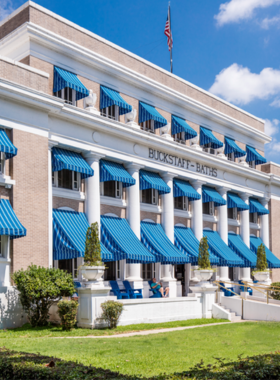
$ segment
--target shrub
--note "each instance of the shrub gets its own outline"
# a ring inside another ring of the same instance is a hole
[[[100,319],[105,320],[107,323],[109,328],[112,329],[116,327],[123,310],[123,304],[119,302],[115,301],[110,301],[110,300],[101,304],[102,311],[103,311],[102,315]]]
[[[280,300],[280,282],[275,282],[277,283],[272,283],[271,286],[271,290],[270,294],[272,298],[276,300]],[[273,287],[277,287],[279,289],[273,289]]]
[[[74,300],[69,301],[65,300],[58,302],[58,313],[61,319],[62,329],[66,331],[69,331],[75,326],[76,322],[76,318],[78,307],[78,302]]]
[[[202,237],[199,244],[199,248],[198,263],[199,269],[211,269],[211,266],[209,256],[209,248],[207,240],[207,237]]]
[[[262,244],[261,243],[258,247],[257,252],[257,259],[256,270],[259,271],[266,271],[268,266],[267,264],[266,255],[265,246]]]
[[[18,290],[21,303],[23,308],[26,312],[30,323],[32,327],[48,325],[49,310],[53,303],[59,298],[63,296],[71,296],[75,290],[73,281],[71,275],[59,269],[51,268],[38,267],[35,265],[30,265],[27,270],[20,270],[14,273],[12,277]]]
[[[101,257],[101,249],[100,245],[99,234],[98,223],[96,222],[91,224],[87,231],[86,237],[85,250],[84,261],[84,265],[93,266],[99,266],[103,265]]]

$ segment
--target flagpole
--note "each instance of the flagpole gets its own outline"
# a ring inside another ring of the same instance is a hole
[[[170,31],[171,35],[170,44],[170,72],[173,73],[173,66],[172,51],[172,44],[173,46],[172,39],[172,34],[171,30],[172,32],[171,25],[171,13],[170,0],[169,2],[169,15]]]

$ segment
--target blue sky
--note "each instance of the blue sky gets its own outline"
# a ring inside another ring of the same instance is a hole
[[[279,47],[280,27],[280,0],[172,0],[171,4],[174,47],[173,51],[174,73],[202,88],[208,90],[253,114],[266,120],[266,132],[273,138],[272,143],[266,145],[266,155],[268,159],[280,164],[280,51]],[[38,0],[37,3],[91,31],[146,59],[169,71],[169,54],[166,38],[163,33],[167,15],[168,0],[84,0],[80,2],[72,0]],[[25,2],[20,0],[0,0],[0,19]]]

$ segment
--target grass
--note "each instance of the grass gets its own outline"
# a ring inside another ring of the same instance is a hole
[[[170,374],[187,370],[203,358],[205,363],[213,363],[215,357],[220,357],[235,361],[240,354],[247,356],[269,353],[279,349],[280,333],[280,323],[275,322],[247,322],[236,324],[227,324],[167,333],[162,333],[155,335],[129,337],[125,338],[98,339],[55,339],[47,337],[41,337],[39,341],[35,337],[24,338],[14,335],[14,339],[0,334],[0,346],[4,346],[10,349],[36,353],[39,352],[43,355],[55,356],[65,360],[79,361],[85,365],[91,365],[114,371],[119,371],[124,374],[144,376],[150,377],[164,372]]]
[[[20,328],[13,329],[7,330],[0,330],[0,344],[1,342],[1,338],[11,339],[18,338],[52,337],[81,336],[99,336],[120,334],[148,330],[192,326],[216,323],[228,322],[227,320],[221,319],[193,319],[189,320],[177,321],[162,323],[139,324],[124,326],[119,326],[115,329],[112,330],[108,329],[90,329],[74,328],[71,332],[62,331],[61,327],[56,325],[51,325],[44,327],[36,328],[32,328],[30,324],[26,324]]]

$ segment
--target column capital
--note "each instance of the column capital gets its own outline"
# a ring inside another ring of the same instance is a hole
[[[239,193],[239,195],[241,198],[245,203],[248,202],[249,202],[249,197],[253,196],[252,195],[252,194],[245,192],[241,193]]]
[[[173,178],[177,176],[177,175],[171,172],[163,172],[165,173],[160,173],[162,178],[166,181],[172,180]]]
[[[269,201],[271,198],[269,197],[263,197],[258,199],[260,200],[260,201],[263,206],[266,206]]]
[[[97,153],[92,151],[88,151],[88,152],[83,153],[83,156],[88,163],[91,163],[96,162],[105,157],[105,155]]]
[[[207,184],[206,183],[205,181],[199,180],[191,180],[189,181],[194,188],[196,190],[200,189],[202,186],[203,185]]]
[[[136,171],[138,172],[139,170],[144,168],[144,166],[143,165],[132,162],[128,162],[130,163],[124,163],[124,166],[128,171],[132,172],[136,172]]]
[[[215,188],[217,189],[221,196],[222,196],[226,195],[229,190],[230,192],[231,188],[232,187],[226,186],[216,186]]]
[[[48,150],[50,150],[54,147],[58,145],[58,142],[51,140],[49,140],[48,143]]]

